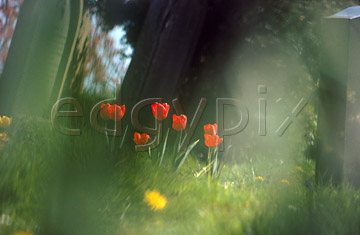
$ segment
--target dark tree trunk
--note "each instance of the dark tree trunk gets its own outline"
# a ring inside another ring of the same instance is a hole
[[[131,64],[125,78],[117,98],[119,103],[125,104],[130,108],[140,100],[146,98],[163,98],[168,101],[176,97],[179,84],[190,62],[202,28],[207,8],[207,0],[196,1],[188,0],[154,0],[151,5],[136,46]]]

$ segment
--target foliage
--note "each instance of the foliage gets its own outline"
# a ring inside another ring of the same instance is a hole
[[[327,0],[323,1],[313,1],[305,0],[293,2],[288,0],[266,1],[262,0],[256,1],[244,1],[230,0],[225,2],[217,0],[208,0],[207,14],[198,44],[195,57],[193,61],[191,71],[200,73],[193,70],[205,63],[205,58],[212,57],[220,50],[224,55],[231,55],[228,51],[233,49],[236,44],[246,43],[255,47],[266,48],[283,45],[283,50],[295,50],[297,54],[302,60],[314,77],[314,83],[318,80],[319,58],[319,50],[321,45],[320,30],[321,21],[323,17],[331,15],[347,7],[356,5],[356,1],[351,0],[345,1],[338,0],[334,1]],[[92,8],[94,13],[100,17],[100,23],[105,30],[109,30],[116,25],[123,25],[126,32],[127,41],[134,46],[141,27],[142,27],[149,4],[148,0],[121,1],[107,0],[90,0],[89,4]],[[219,62],[217,66],[221,66],[224,64]],[[195,77],[200,74],[194,74]]]
[[[122,25],[127,33],[126,35],[127,41],[132,47],[135,47],[136,42],[146,15],[150,2],[149,0],[137,0],[133,1],[123,0],[88,0],[88,5],[92,12],[98,16],[100,20],[100,24],[105,31],[109,31],[116,25]]]
[[[128,65],[126,61],[129,56],[127,52],[127,45],[123,42],[116,43],[108,32],[104,31],[97,16],[89,14],[89,9],[83,14],[81,29],[78,37],[76,49],[72,64],[72,70],[73,72],[70,85],[73,95],[77,96],[81,93],[108,95],[113,93],[122,81],[127,69]]]
[[[255,142],[252,151],[230,152],[228,159],[241,159],[241,164],[236,164],[223,157],[219,176],[207,184],[206,171],[207,162],[197,150],[204,141],[194,142],[189,149],[179,154],[175,151],[178,145],[169,139],[158,150],[135,153],[133,145],[124,144],[124,139],[133,137],[125,131],[121,139],[101,135],[90,128],[89,124],[75,121],[62,123],[71,126],[82,126],[82,136],[63,136],[52,129],[48,120],[29,119],[15,120],[8,130],[8,140],[0,152],[0,232],[6,234],[22,231],[30,231],[36,234],[250,234],[359,234],[360,208],[360,191],[346,184],[338,186],[315,184],[314,161],[302,155],[301,147],[296,147],[288,154],[270,151],[264,156],[255,154]],[[339,1],[256,1],[249,3],[233,0],[225,2],[213,0],[209,2],[208,14],[194,59],[189,73],[193,80],[188,82],[192,85],[198,76],[210,83],[216,76],[204,76],[201,72],[203,68],[215,67],[206,74],[216,74],[216,67],[221,69],[225,62],[219,59],[230,57],[235,43],[244,43],[260,50],[271,48],[283,48],[283,53],[296,54],[310,73],[313,84],[312,89],[316,90],[320,62],[318,53],[321,42],[318,31],[321,18],[354,3]],[[108,75],[103,59],[104,55],[108,63],[112,63],[111,58],[123,52],[107,50],[112,43],[100,26],[111,28],[115,24],[122,24],[127,32],[127,41],[134,46],[148,1],[92,1],[98,7],[94,11],[105,18],[95,18],[95,28],[90,29],[91,17],[87,11],[84,21],[74,65],[75,76],[72,85],[83,88],[83,78],[93,74],[99,84],[105,84],[117,76]],[[85,116],[90,112],[91,103],[101,100],[90,92],[79,94],[87,99],[82,98]],[[307,107],[309,134],[316,128],[316,109],[314,105]],[[106,8],[108,2],[123,8],[124,14],[118,19],[113,19],[117,8]],[[157,192],[148,204],[143,200],[147,192]],[[138,18],[128,9],[142,9]],[[316,137],[309,135],[305,142],[311,145]],[[162,207],[157,212],[151,209]]]
[[[163,162],[159,167],[157,158],[151,158],[146,151],[134,155],[133,146],[125,146],[116,152],[110,149],[105,137],[90,130],[84,130],[80,137],[64,136],[51,130],[49,122],[29,120],[15,120],[9,130],[9,141],[1,152],[0,165],[0,185],[1,199],[0,208],[4,218],[10,218],[10,223],[0,222],[0,230],[2,234],[12,234],[19,231],[29,231],[35,234],[144,234],[220,234],[357,234],[359,230],[360,208],[359,191],[347,185],[336,187],[329,185],[314,185],[314,162],[305,158],[296,150],[292,156],[275,156],[271,153],[267,156],[240,156],[245,159],[242,165],[232,165],[228,162],[223,166],[222,175],[208,186],[206,176],[195,178],[194,173],[201,170],[206,164],[195,151],[184,162],[181,171],[176,172],[172,162],[174,158],[171,147],[166,150]],[[149,205],[144,200],[147,192],[156,192]],[[162,209],[157,211],[153,210],[152,205]]]
[[[17,19],[20,9],[23,0],[1,0],[0,3],[0,75],[2,73],[8,52],[10,46],[12,35],[13,35]]]

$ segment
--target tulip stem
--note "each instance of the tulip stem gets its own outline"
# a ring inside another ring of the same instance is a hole
[[[158,121],[158,128],[157,143],[157,147],[160,143],[161,135],[161,129],[162,125],[161,121]]]
[[[127,125],[124,132],[122,139],[120,143],[119,149],[121,149],[124,143],[125,138],[127,134],[128,126],[129,125]]]
[[[212,155],[211,147],[209,147],[208,154],[208,185],[210,185],[211,179],[211,153]]]
[[[174,161],[174,165],[175,165],[177,158],[178,154],[176,145],[177,146],[178,145],[179,137],[179,135],[177,135],[176,138],[173,150]]]
[[[180,152],[180,149],[182,141],[182,136],[183,130],[180,131],[180,136],[177,149],[177,152]]]
[[[107,144],[109,145],[109,139],[108,135],[107,122],[105,124],[105,136]]]
[[[111,152],[114,152],[115,151],[115,147],[116,133],[116,121],[115,124],[115,129],[113,133],[113,137],[112,141]]]

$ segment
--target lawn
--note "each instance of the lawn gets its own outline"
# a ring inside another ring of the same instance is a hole
[[[228,150],[221,160],[221,173],[219,177],[213,177],[209,184],[207,174],[199,174],[207,164],[207,160],[196,145],[178,172],[174,163],[174,144],[170,141],[166,145],[163,163],[159,164],[162,147],[151,152],[134,152],[134,144],[128,143],[120,147],[120,143],[123,137],[107,137],[90,128],[83,128],[82,136],[66,136],[54,130],[48,120],[24,118],[14,119],[7,131],[8,139],[1,151],[0,179],[0,234],[13,234],[24,232],[31,234],[188,234],[359,234],[360,208],[359,190],[355,189],[348,185],[337,186],[316,184],[314,178],[314,161],[306,157],[303,152],[295,148],[291,154],[269,153],[265,156]],[[151,192],[160,192],[166,205],[155,209],[145,199],[145,194]],[[132,134],[124,132],[125,137],[132,139]],[[204,140],[200,139],[197,145],[203,145]]]

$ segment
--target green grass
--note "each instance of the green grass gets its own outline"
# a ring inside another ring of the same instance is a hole
[[[0,234],[13,234],[20,231],[26,231],[36,234],[64,235],[69,234],[261,234],[359,234],[360,208],[359,191],[347,185],[335,187],[331,185],[314,185],[311,189],[304,184],[304,180],[314,182],[314,162],[304,157],[299,151],[290,156],[269,153],[269,156],[246,155],[237,151],[230,151],[220,177],[214,180],[208,186],[206,174],[198,178],[193,175],[207,165],[206,152],[201,159],[201,149],[195,147],[177,174],[173,161],[173,147],[169,141],[160,167],[155,149],[150,158],[147,152],[135,153],[133,144],[126,144],[119,150],[120,137],[116,139],[114,151],[111,146],[112,136],[107,144],[105,136],[89,128],[84,128],[81,136],[65,136],[53,130],[47,121],[14,119],[14,124],[8,129],[9,141],[0,153]],[[168,202],[164,210],[154,211],[144,202],[144,192],[149,189],[156,189],[167,198]],[[242,158],[241,163],[235,163],[232,158]],[[9,223],[3,222],[2,217],[9,219]],[[128,133],[127,138],[132,138],[132,133]],[[255,178],[262,175],[263,181]],[[204,144],[201,139],[198,145]],[[288,183],[281,182],[286,179]]]

